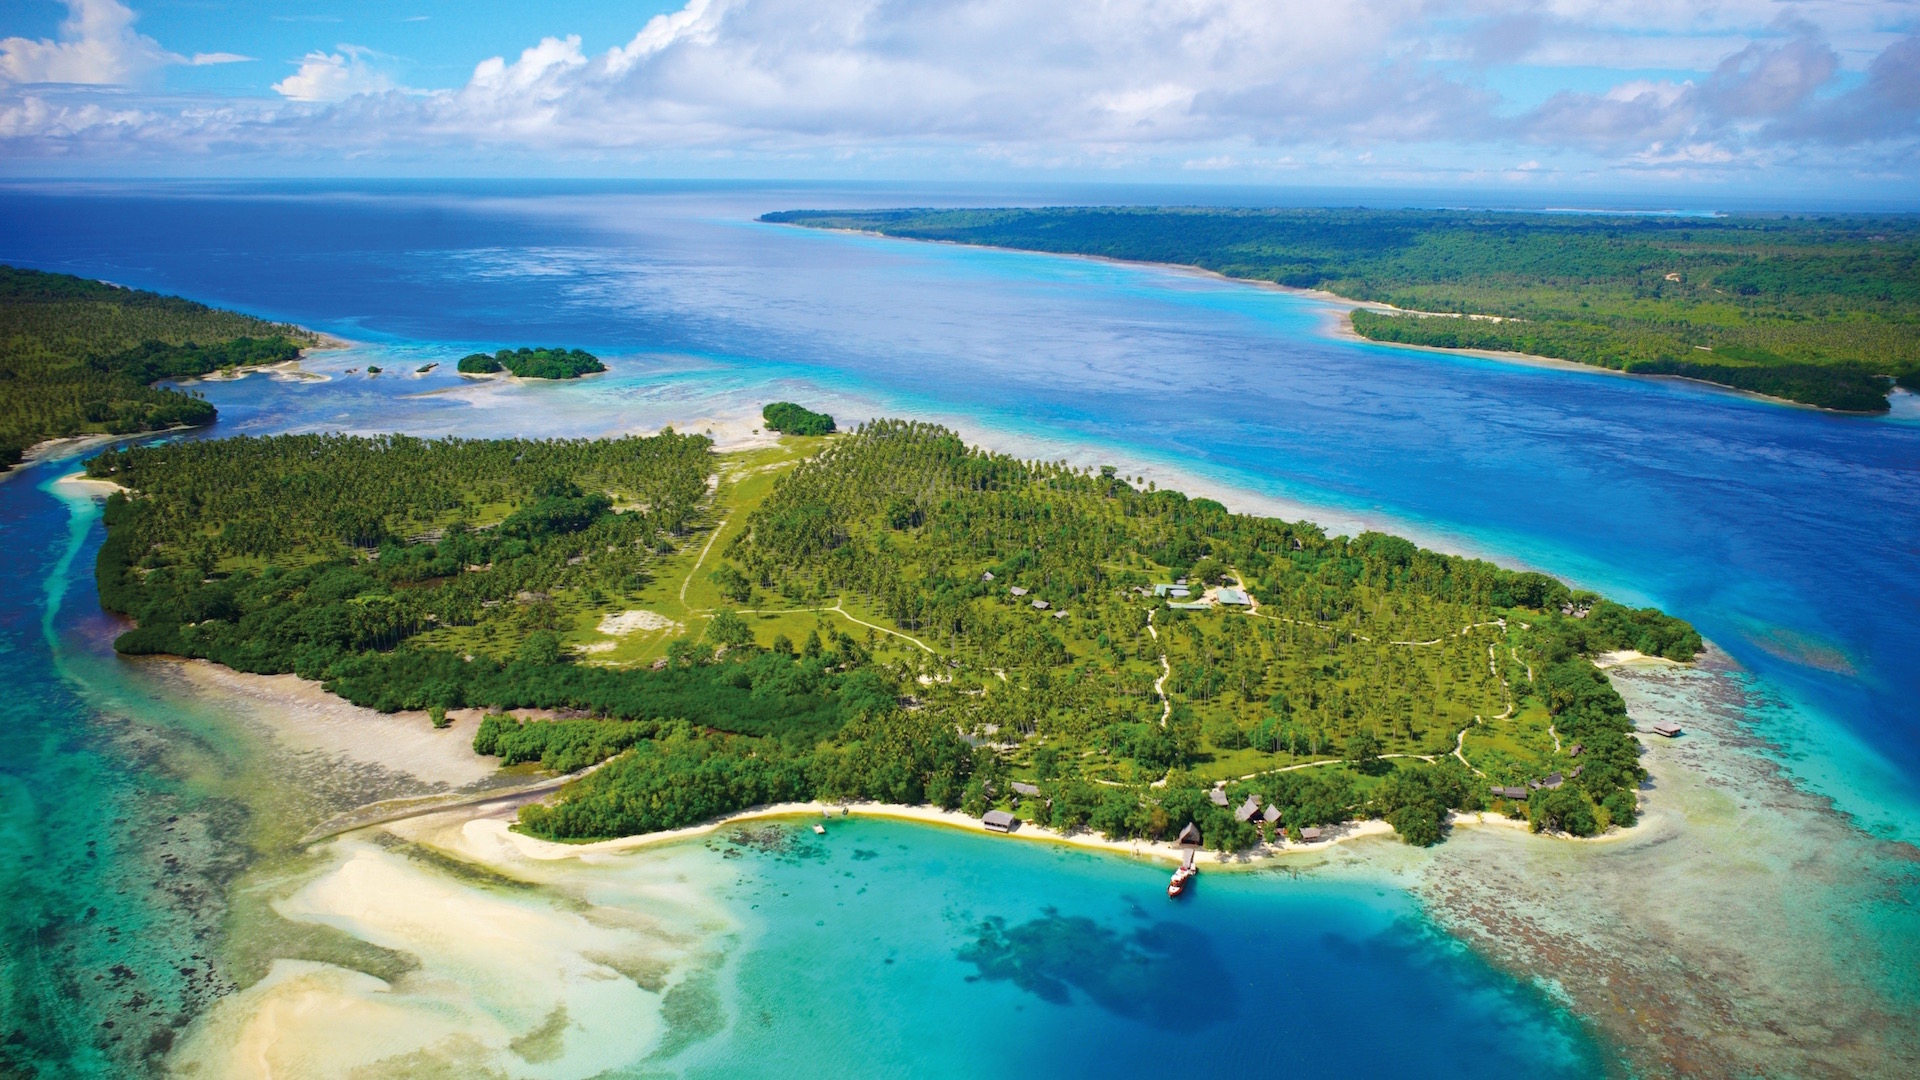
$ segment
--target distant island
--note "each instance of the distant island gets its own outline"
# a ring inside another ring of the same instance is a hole
[[[1920,390],[1920,223],[1908,216],[1792,215],[1669,216],[1361,209],[1048,208],[961,210],[794,211],[766,214],[761,221],[873,232],[889,236],[1193,266],[1233,277],[1329,292],[1402,310],[1352,312],[1353,329],[1368,339],[1443,348],[1506,351],[1573,361],[1635,373],[1685,377],[1828,409],[1884,413],[1892,384]]]
[[[457,371],[463,374],[493,374],[503,370],[517,377],[559,380],[578,378],[582,375],[606,371],[605,365],[595,355],[579,349],[522,347],[516,350],[502,348],[493,354],[481,353],[470,354],[458,360]]]
[[[1542,576],[1432,552],[1384,533],[1332,538],[1313,525],[1245,515],[1117,474],[983,452],[934,424],[884,419],[824,440],[717,456],[704,436],[535,441],[293,435],[132,447],[91,458],[87,475],[125,488],[108,499],[96,580],[102,605],[137,622],[114,643],[119,652],[203,657],[249,673],[293,673],[379,711],[476,712],[475,751],[566,772],[606,763],[520,815],[519,828],[550,839],[585,840],[677,828],[764,803],[854,799],[1011,813],[1055,829],[1168,840],[1190,822],[1220,851],[1377,817],[1415,845],[1442,840],[1450,810],[1505,812],[1541,830],[1586,836],[1633,822],[1642,769],[1624,704],[1591,658],[1618,649],[1689,661],[1702,646],[1693,628],[1651,609],[1632,610]]]
[[[74,276],[0,266],[0,435],[0,471],[17,464],[30,446],[49,439],[94,434],[119,435],[212,423],[215,407],[193,393],[152,386],[158,380],[206,375],[221,370],[291,361],[321,340],[310,331],[151,292],[124,288]]]

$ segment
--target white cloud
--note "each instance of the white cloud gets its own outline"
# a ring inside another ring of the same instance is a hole
[[[336,46],[339,51],[331,54],[320,51],[308,53],[295,73],[271,86],[274,91],[292,101],[336,103],[361,94],[381,93],[396,88],[392,80],[366,63],[368,50],[345,44]]]
[[[168,64],[185,62],[185,58],[164,49],[151,38],[136,33],[133,28],[137,15],[117,0],[66,0],[68,15],[59,28],[58,40],[11,37],[0,41],[0,80],[16,83],[125,84],[144,80]]]
[[[1822,168],[1845,168],[1845,147],[1916,174],[1919,42],[1846,0],[1802,0],[1784,22],[1772,0],[1349,0],[1104,0],[1096,5],[1004,0],[691,0],[680,10],[651,18],[623,45],[590,55],[578,36],[548,36],[518,54],[482,59],[461,86],[405,93],[372,53],[346,45],[308,54],[275,88],[285,101],[228,99],[215,108],[157,101],[110,115],[40,90],[0,93],[9,148],[41,154],[141,152],[159,146],[315,157],[525,154],[533,159],[741,161],[857,168],[861,162],[963,163],[985,169],[1160,169],[1252,174],[1312,161],[1359,176],[1367,169],[1480,171],[1475,160],[1527,161],[1485,175],[1591,175],[1595,168],[1731,168],[1798,159]],[[123,16],[114,34],[63,30],[61,43],[5,43],[7,60],[85,40],[129,40],[132,14],[110,0],[75,1]],[[1520,65],[1536,83],[1523,112],[1489,88],[1489,70]],[[1596,65],[1621,72],[1611,90],[1585,90]],[[1583,69],[1560,78],[1552,64]]]
[[[189,62],[193,66],[204,66],[253,61],[257,58],[234,53],[220,52],[194,54]]]
[[[1662,108],[1670,107],[1693,86],[1692,82],[1655,81],[1642,79],[1624,82],[1609,89],[1602,97],[1607,102],[1631,104],[1643,103]]]

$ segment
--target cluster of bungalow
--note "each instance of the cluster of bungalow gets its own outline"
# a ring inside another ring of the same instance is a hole
[[[1204,595],[1198,600],[1192,599],[1194,589],[1184,577],[1173,583],[1157,583],[1152,586],[1151,595],[1157,598],[1165,598],[1170,608],[1182,610],[1204,610],[1214,606],[1228,606],[1251,607],[1253,602],[1243,586],[1223,586],[1214,590],[1210,598]]]
[[[1009,595],[1017,600],[1029,596],[1030,590],[1021,586],[1011,586],[1008,590]],[[1048,611],[1052,608],[1048,601],[1035,597],[1030,602],[1030,606],[1037,611]],[[1052,611],[1052,616],[1056,619],[1063,619],[1068,617],[1070,613],[1065,610]],[[981,579],[986,582],[991,582],[993,578],[992,572],[984,572]]]
[[[1235,819],[1241,822],[1253,822],[1257,819],[1272,827],[1278,832],[1281,828],[1281,813],[1278,807],[1270,804],[1263,806],[1263,797],[1257,793],[1249,793],[1246,798],[1233,812]],[[1224,808],[1231,803],[1223,787],[1215,786],[1209,793],[1209,799],[1214,805]],[[1302,841],[1312,843],[1323,838],[1322,830],[1316,827],[1308,827],[1301,830]]]
[[[982,818],[983,825],[990,831],[1008,833],[1017,827],[1018,819],[1009,811],[989,810]],[[1041,797],[1041,789],[1036,785],[1020,781],[1015,781],[1010,784],[1015,796],[1016,805],[1020,800]]]

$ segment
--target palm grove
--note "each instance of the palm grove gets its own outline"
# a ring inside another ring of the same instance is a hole
[[[157,380],[207,374],[220,369],[288,361],[319,339],[308,331],[180,299],[70,276],[0,266],[0,469],[18,463],[26,449],[45,439],[90,434],[123,434],[210,423],[215,407],[192,393],[150,386]]]
[[[1623,704],[1588,656],[1621,647],[1687,660],[1701,643],[1685,623],[1571,591],[1551,578],[1429,552],[1392,536],[1329,537],[1312,525],[1228,513],[1219,503],[1137,486],[1116,475],[982,452],[934,425],[881,420],[839,437],[782,476],[706,573],[734,605],[672,645],[658,668],[608,666],[570,648],[567,612],[623,609],[667,556],[711,530],[713,450],[703,437],[674,434],[606,441],[436,440],[301,435],[140,448],[98,456],[88,471],[130,489],[110,500],[98,578],[103,605],[138,622],[115,645],[124,652],[200,656],[253,672],[295,672],[378,710],[486,708],[475,750],[565,771],[607,763],[521,815],[525,830],[579,840],[677,827],[755,804],[809,798],[926,802],[976,813],[996,804],[1057,828],[1091,827],[1112,837],[1167,837],[1192,820],[1223,850],[1255,843],[1262,827],[1220,807],[1258,793],[1288,831],[1369,816],[1385,817],[1410,842],[1437,841],[1448,809],[1496,808],[1530,816],[1537,827],[1584,834],[1631,821],[1641,771]],[[859,610],[889,634],[824,622],[800,642],[756,628],[778,611]],[[1175,580],[1245,585],[1253,605],[1169,608],[1150,586]],[[1555,772],[1567,783],[1512,805],[1489,792]],[[516,721],[511,709],[561,709],[564,720]],[[1015,780],[1040,788],[1015,804]]]

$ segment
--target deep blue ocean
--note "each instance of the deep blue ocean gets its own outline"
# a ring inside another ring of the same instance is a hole
[[[0,190],[0,262],[106,279],[295,322],[363,344],[306,364],[336,379],[302,384],[257,377],[196,386],[222,409],[214,435],[289,429],[588,436],[741,414],[774,396],[824,403],[844,421],[885,414],[941,418],[973,439],[1213,488],[1239,509],[1284,504],[1343,531],[1376,526],[1566,579],[1687,618],[1750,674],[1756,731],[1799,782],[1884,839],[1920,839],[1920,399],[1902,395],[1889,418],[1839,417],[1700,386],[1406,350],[1340,338],[1333,329],[1339,305],[1180,271],[800,230],[753,222],[764,211],[794,208],[1087,201],[1087,193],[721,184],[424,184],[16,185]],[[48,848],[111,836],[156,780],[100,723],[103,694],[139,719],[140,679],[112,661],[91,597],[92,520],[42,487],[73,462],[32,468],[0,485],[0,524],[11,552],[0,614],[8,695],[1,779],[11,993],[64,963],[39,943],[85,936],[77,895],[110,887],[84,860],[48,884]],[[1450,1024],[1519,1010],[1525,1032],[1502,1035],[1510,1068],[1579,1074],[1593,1059],[1550,1002],[1426,937],[1396,901],[1329,894],[1297,896],[1250,879],[1218,891],[1222,921],[1129,929],[1123,912],[1099,911],[1101,933],[1199,935],[1195,954],[1244,959],[1274,920],[1331,927],[1290,953],[1302,979],[1360,978],[1339,995],[1401,991],[1436,1022],[1394,1035],[1360,1075],[1457,1074],[1486,1048],[1444,1038]],[[524,344],[584,346],[610,362],[607,376],[507,394],[462,386],[447,362],[472,349]],[[1049,856],[1042,895],[1100,895],[1117,869]],[[1236,1000],[1282,993],[1223,958],[1217,978],[1241,985]],[[444,366],[424,377],[346,378],[343,369],[375,362],[403,372],[435,359]],[[85,811],[34,795],[49,788],[100,795]],[[1072,1071],[1064,1049],[1025,1044],[1049,1072]],[[1115,1016],[1084,995],[1071,998],[1095,1031]],[[1084,925],[1036,923],[1069,953]],[[1298,1036],[1325,1048],[1356,1036],[1332,1025]],[[1136,191],[1123,201],[1191,202],[1193,193]],[[1120,1029],[1151,1036],[1159,1019],[1123,1016]],[[779,941],[745,963],[779,966]],[[58,1012],[56,987],[32,1007]]]

